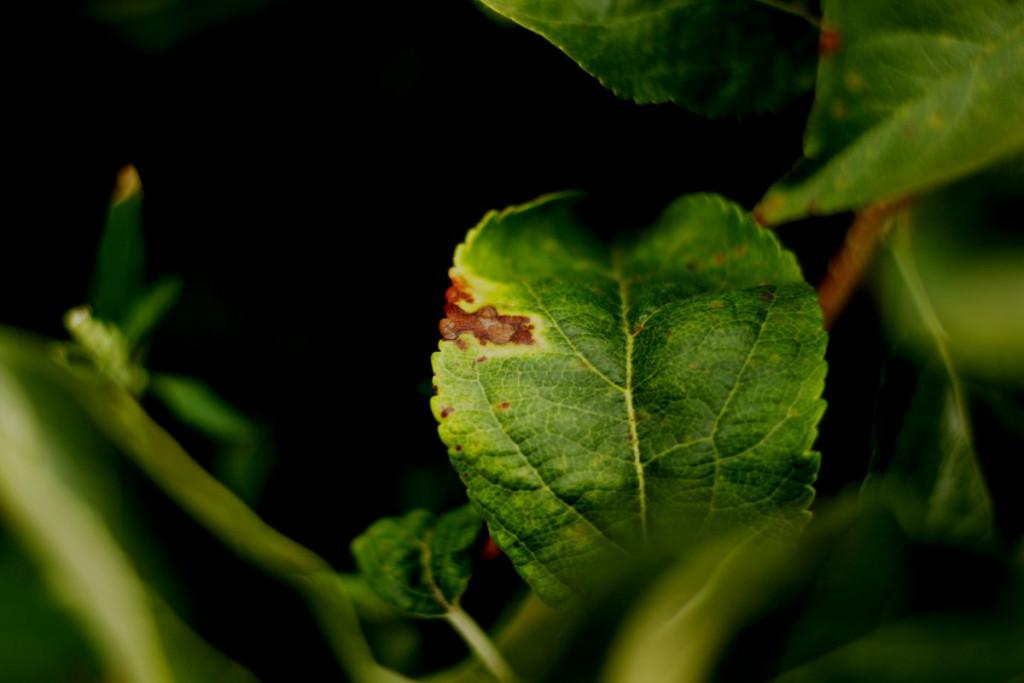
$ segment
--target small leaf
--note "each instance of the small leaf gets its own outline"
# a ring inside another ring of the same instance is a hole
[[[135,298],[142,293],[143,285],[145,254],[142,227],[142,202],[141,185],[137,171],[133,166],[126,166],[119,174],[115,191],[108,213],[98,252],[93,284],[92,303],[96,316],[104,320],[120,324],[128,313]]]
[[[261,431],[258,425],[236,408],[217,394],[208,384],[196,378],[181,375],[159,374],[152,377],[149,388],[182,422],[214,440],[231,443],[248,443],[258,438]]]
[[[491,9],[548,39],[619,96],[641,103],[676,102],[694,111],[712,116],[761,112],[779,108],[796,95],[808,91],[813,83],[817,30],[799,14],[804,11],[798,2],[757,2],[753,0],[632,0],[610,3],[605,0],[481,0]]]
[[[121,327],[126,340],[130,347],[134,348],[139,342],[143,340],[158,326],[177,302],[181,294],[182,282],[178,277],[165,277],[152,286],[135,300],[124,317]]]
[[[603,580],[602,570],[649,550],[675,550],[700,537],[731,529],[798,528],[806,519],[819,457],[810,451],[822,410],[825,335],[814,291],[804,283],[793,256],[736,206],[710,195],[683,197],[667,209],[648,233],[635,242],[612,247],[593,239],[575,219],[575,199],[564,194],[486,216],[456,251],[439,352],[432,357],[438,394],[430,402],[452,461],[496,541],[535,590],[549,602],[587,593]]]
[[[429,617],[444,617],[457,604],[468,583],[471,572],[471,549],[480,532],[481,522],[479,515],[469,506],[463,506],[436,519],[429,511],[415,510],[400,518],[394,517],[379,520],[353,542],[352,550],[360,570],[373,590],[387,603],[407,614]]]
[[[816,98],[805,141],[805,156],[818,160],[772,188],[757,209],[766,224],[776,224],[818,213],[833,213],[922,192],[1008,158],[1024,148],[1024,126],[1020,125],[1024,104],[1024,3],[1001,0],[971,0],[967,2],[937,2],[933,0],[824,0],[824,24],[835,37],[835,50],[821,59]]]

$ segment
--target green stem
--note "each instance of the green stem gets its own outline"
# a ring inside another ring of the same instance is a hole
[[[801,3],[797,2],[789,2],[785,0],[756,0],[764,5],[792,15],[797,16],[807,21],[820,30],[822,27],[822,20]]]
[[[64,377],[98,426],[156,483],[187,512],[241,557],[291,585],[306,599],[317,616],[340,663],[352,679],[361,683],[397,683],[411,680],[376,663],[361,629],[353,605],[337,573],[317,554],[285,536],[267,524],[236,496],[195,462],[172,437],[156,424],[130,395],[116,387]]]
[[[459,634],[483,665],[502,683],[516,683],[518,679],[510,667],[489,637],[472,618],[459,605],[451,605],[445,618]]]

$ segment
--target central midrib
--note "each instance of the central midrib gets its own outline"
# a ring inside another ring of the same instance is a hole
[[[613,274],[618,284],[620,296],[620,313],[625,342],[625,376],[624,397],[630,441],[634,458],[634,464],[637,480],[639,511],[642,541],[645,547],[648,541],[646,487],[645,482],[645,474],[641,457],[636,415],[633,399],[633,357],[634,338],[630,329],[628,317],[628,284],[621,270],[619,260],[619,251],[614,251],[613,256]]]

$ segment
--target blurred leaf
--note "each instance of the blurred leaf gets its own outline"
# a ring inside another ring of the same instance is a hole
[[[97,514],[44,465],[48,459],[72,456],[48,452],[53,448],[40,431],[35,413],[8,371],[0,366],[0,500],[8,522],[45,572],[48,581],[77,614],[101,652],[113,676],[130,680],[159,682],[173,680],[157,634],[148,597],[133,568]],[[6,349],[0,348],[0,359],[7,361]]]
[[[253,441],[225,445],[215,456],[212,466],[214,474],[242,499],[251,505],[257,501],[262,493],[272,470],[276,456],[276,451],[271,436],[263,431],[262,436]]]
[[[700,0],[680,3],[676,0],[632,0],[612,4],[603,0],[481,0],[494,11],[545,37],[616,94],[640,103],[675,102],[705,115],[747,114],[775,110],[812,87],[816,60],[815,49],[817,34],[808,11],[799,0]]]
[[[1024,651],[1014,645],[1024,639],[1024,576],[1016,563],[970,550],[919,542],[906,537],[885,511],[869,506],[857,514],[850,508],[833,514],[797,544],[747,543],[728,553],[722,544],[711,546],[673,570],[657,583],[628,619],[603,680],[618,683],[666,683],[680,681],[818,681],[920,683],[972,681],[982,683],[1004,681],[1024,671]]]
[[[818,160],[773,187],[757,209],[764,222],[774,225],[818,213],[833,213],[922,192],[994,164],[1024,149],[1024,126],[1020,125],[1024,102],[1024,3],[1001,0],[901,0],[824,0],[824,24],[831,37],[831,52],[822,56],[816,98],[805,141],[805,156]]]
[[[908,529],[967,540],[988,538],[993,532],[993,504],[973,439],[965,389],[954,367],[933,363],[919,371],[913,396],[903,412],[880,399],[879,413],[886,424],[883,428],[895,432],[891,438],[876,438],[870,473],[863,486],[864,496],[882,496]]]
[[[244,443],[257,439],[261,433],[260,427],[232,405],[217,394],[211,387],[201,380],[181,375],[155,374],[150,381],[149,390],[185,424],[216,441],[231,443]]]
[[[87,4],[91,15],[100,21],[114,28],[126,42],[143,50],[155,52],[170,50],[196,34],[271,6],[280,0],[90,0]]]
[[[181,294],[182,282],[178,277],[165,277],[149,288],[136,299],[124,317],[121,328],[129,347],[134,348],[152,332],[166,316],[177,302]]]
[[[356,683],[396,683],[409,680],[382,667],[374,661],[360,630],[352,604],[339,577],[320,557],[268,526],[238,498],[195,463],[168,434],[152,421],[130,394],[100,375],[79,367],[75,373],[57,361],[53,352],[55,345],[0,329],[0,367],[28,368],[76,400],[102,432],[178,504],[230,548],[250,562],[291,585],[308,600],[341,664]]]
[[[135,298],[142,293],[145,263],[145,252],[142,228],[142,190],[138,174],[134,166],[126,166],[119,174],[115,191],[108,213],[98,252],[93,285],[92,303],[96,316],[103,320],[121,324],[128,313]]]
[[[913,268],[922,294],[935,314],[930,326],[920,314],[897,264],[892,263],[882,270],[882,305],[892,328],[929,354],[933,350],[936,327],[954,362],[965,374],[984,377],[1000,383],[1024,385],[1024,253],[1024,157],[920,198],[913,203],[898,234],[903,261]]]
[[[55,595],[45,583],[38,568],[3,530],[0,534],[0,643],[0,681],[50,681],[99,680],[101,669],[81,624],[57,600]]]
[[[427,510],[414,510],[401,517],[391,517],[378,520],[352,542],[352,551],[360,570],[370,586],[384,601],[405,613],[418,616],[443,617],[457,604],[468,583],[472,571],[471,550],[480,532],[482,521],[477,513],[467,505],[436,518]]]
[[[140,394],[146,386],[147,380],[146,372],[131,356],[128,344],[119,328],[94,317],[88,306],[82,306],[69,310],[65,315],[64,320],[65,326],[72,338],[99,372],[125,390],[134,395]]]
[[[430,402],[452,461],[495,540],[541,597],[555,603],[603,587],[605,573],[646,552],[674,551],[699,537],[733,529],[787,531],[805,524],[819,457],[810,450],[824,405],[820,398],[826,367],[823,357],[826,340],[815,292],[804,282],[794,257],[738,207],[714,195],[685,196],[672,204],[641,239],[614,247],[596,241],[576,219],[574,197],[559,195],[487,215],[456,250],[440,348],[432,357],[438,393]]]

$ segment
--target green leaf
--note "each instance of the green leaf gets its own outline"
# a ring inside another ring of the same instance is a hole
[[[460,635],[486,669],[501,683],[515,683],[517,677],[487,635],[461,607],[459,601],[468,583],[472,567],[470,551],[480,533],[481,519],[471,506],[467,505],[436,518],[427,510],[415,510],[402,517],[385,518],[376,522],[352,543],[352,551],[360,570],[373,591],[387,603],[409,615],[444,618]]]
[[[797,15],[806,12],[798,2],[758,2],[754,0],[633,0],[611,3],[601,0],[481,0],[491,9],[548,39],[619,96],[641,103],[675,102],[705,115],[744,114],[774,110],[813,85],[817,33],[813,25]]]
[[[138,343],[146,338],[162,321],[177,302],[181,294],[182,282],[178,277],[165,277],[152,286],[138,297],[132,304],[124,318],[121,326],[125,337],[130,347],[134,348]]]
[[[826,340],[814,291],[804,283],[794,257],[736,206],[710,194],[684,197],[669,207],[641,240],[612,247],[593,239],[575,218],[576,200],[564,194],[486,216],[456,251],[439,352],[432,357],[438,394],[430,402],[452,461],[495,539],[524,577],[548,602],[586,593],[602,582],[602,569],[649,550],[675,550],[693,539],[725,530],[799,527],[806,518],[819,456],[809,452],[824,405],[820,399],[826,368],[823,357]]]
[[[120,173],[114,195],[109,209],[98,252],[93,284],[92,303],[96,316],[110,322],[121,323],[129,311],[135,298],[143,291],[145,252],[142,227],[142,201],[141,186],[137,172],[133,166],[127,166]]]
[[[149,386],[150,391],[182,422],[214,440],[230,443],[249,443],[259,438],[262,431],[257,424],[215,392],[208,384],[196,378],[181,375],[157,374],[152,377]]]
[[[1024,3],[1001,0],[904,0],[895,3],[888,0],[824,0],[824,20],[835,50],[821,59],[816,98],[806,136],[805,155],[817,161],[772,188],[757,210],[765,223],[776,224],[818,213],[833,213],[922,192],[1003,160],[1024,148],[1024,126],[1020,125],[1024,104]]]
[[[101,518],[60,477],[52,464],[72,455],[58,452],[39,429],[35,410],[10,372],[0,365],[0,502],[4,517],[37,563],[44,569],[47,580],[75,612],[105,660],[110,674],[117,679],[159,682],[172,680],[145,588]],[[0,347],[0,360],[7,361],[7,356]]]
[[[352,551],[360,570],[372,589],[389,604],[407,614],[434,617],[445,616],[459,600],[467,585],[471,572],[471,549],[480,532],[481,518],[468,504],[436,519],[427,510],[415,510],[402,517],[385,518],[377,521],[353,542]]]

